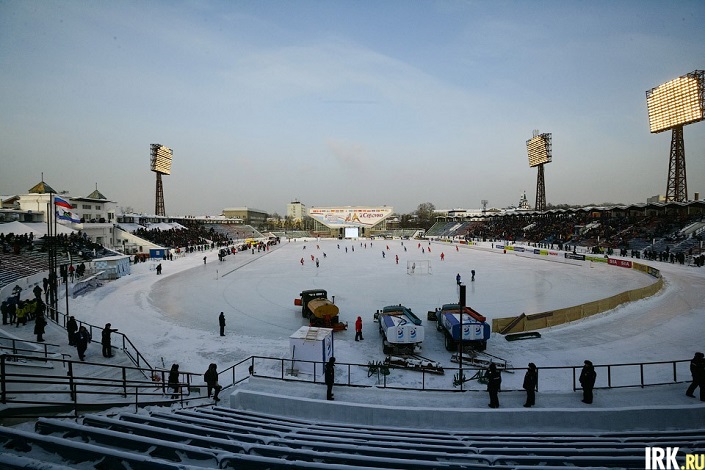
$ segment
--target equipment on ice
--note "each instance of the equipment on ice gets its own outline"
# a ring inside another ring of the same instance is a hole
[[[343,323],[339,321],[339,310],[337,306],[327,298],[327,291],[322,289],[304,290],[299,295],[300,297],[294,300],[294,304],[302,307],[302,317],[309,319],[310,326],[319,327],[331,328],[335,331],[341,331],[347,329],[347,323]]]
[[[419,318],[409,309],[401,305],[385,307],[374,314],[374,320],[379,323],[379,331],[383,338],[383,352],[386,354],[413,354],[424,340],[424,329]]]
[[[461,308],[460,304],[444,304],[442,307],[428,313],[429,320],[437,320],[436,330],[444,333],[446,350],[451,351],[457,351],[459,342],[465,351],[466,348],[482,351],[486,349],[488,340],[491,334],[491,327],[486,321],[485,317],[471,308],[466,306]]]
[[[385,358],[384,365],[403,369],[419,371],[443,375],[445,371],[444,370],[440,363],[418,355],[411,355],[409,356],[388,356]]]

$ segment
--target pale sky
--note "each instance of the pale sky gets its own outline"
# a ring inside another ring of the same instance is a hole
[[[424,202],[432,202],[438,208],[479,208],[484,198],[492,208],[516,205],[523,190],[534,205],[537,169],[529,168],[525,145],[535,129],[553,134],[553,160],[545,169],[548,204],[639,203],[666,190],[671,132],[649,134],[645,91],[705,65],[705,1],[692,1],[219,1],[34,1],[0,0],[0,195],[23,194],[41,179],[73,196],[86,196],[97,187],[106,197],[139,212],[154,213],[155,176],[148,168],[151,142],[173,148],[172,174],[163,178],[167,215],[217,215],[224,207],[247,206],[285,215],[287,203],[296,198],[308,206],[387,205],[404,214]],[[705,121],[684,128],[689,198],[697,191],[705,198]]]

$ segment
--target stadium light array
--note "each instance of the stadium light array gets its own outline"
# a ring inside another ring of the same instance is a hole
[[[665,83],[646,92],[650,129],[650,133],[657,133],[677,127],[705,120],[705,71],[697,70]]]

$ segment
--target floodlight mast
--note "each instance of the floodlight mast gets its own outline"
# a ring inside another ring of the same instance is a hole
[[[530,167],[538,166],[537,181],[536,198],[535,211],[546,211],[545,179],[544,174],[544,164],[552,162],[552,134],[548,133],[539,134],[539,130],[534,130],[532,139],[526,141],[528,156]]]
[[[705,70],[696,70],[692,72],[665,83],[646,92],[650,129],[650,133],[658,133],[668,130],[672,131],[666,194],[666,202],[688,202],[687,185],[683,131],[683,126],[705,120]]]
[[[162,174],[171,174],[171,169],[172,151],[171,149],[160,144],[150,144],[150,163],[151,171],[156,172],[155,215],[161,216],[165,216],[165,212],[162,177]]]

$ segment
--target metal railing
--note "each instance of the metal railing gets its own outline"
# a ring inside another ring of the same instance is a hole
[[[3,353],[0,357],[0,403],[4,406],[0,417],[19,416],[28,417],[67,413],[77,418],[82,411],[134,405],[136,409],[145,405],[179,403],[183,406],[202,406],[207,398],[199,391],[205,387],[200,373],[180,372],[178,384],[168,384],[169,371],[147,368],[68,360],[56,358]],[[336,362],[336,386],[448,392],[485,391],[484,382],[471,380],[481,378],[484,369],[464,364],[463,370],[468,381],[458,380],[460,368],[446,368],[444,375],[421,370],[414,371],[391,365],[346,363]],[[320,362],[261,356],[251,356],[219,372],[219,381],[223,389],[228,389],[252,376],[291,382],[322,384],[324,363]],[[690,380],[689,360],[635,363],[599,364],[594,366],[599,375],[595,389],[631,388],[680,383]],[[581,389],[576,383],[582,366],[539,366],[539,375],[544,383],[560,386],[552,390],[573,391]],[[522,390],[523,374],[515,373],[527,369],[507,367],[504,371],[503,392]],[[62,364],[62,370],[57,375],[22,366],[34,362]],[[417,374],[418,380],[409,380],[410,374]],[[386,368],[388,373],[379,372]]]
[[[46,358],[47,358],[51,355],[61,356],[64,360],[72,356],[69,354],[49,351],[50,346],[51,347],[59,348],[60,346],[55,344],[18,339],[7,337],[0,337],[0,353],[7,354],[24,354]],[[30,345],[35,345],[34,349],[25,347],[21,347]]]
[[[151,373],[145,376],[151,376],[153,372],[160,369],[155,369],[139,351],[126,335],[120,332],[115,332],[111,334],[118,336],[122,345],[122,349],[131,361],[139,368],[149,369]],[[98,326],[76,319],[78,327],[85,326],[89,332],[92,339],[100,340],[103,327]],[[47,310],[55,315],[48,314],[48,318],[53,319],[60,326],[65,329],[68,318],[68,315],[58,310],[54,310],[48,305]],[[117,346],[111,346],[114,348]]]
[[[481,380],[485,368],[464,364],[462,370],[458,367],[446,367],[444,374],[422,369],[413,369],[377,363],[364,364],[336,362],[336,385],[427,391],[457,391],[486,390]],[[594,364],[597,374],[596,389],[638,388],[687,382],[691,380],[689,367],[690,359],[636,363]],[[220,384],[227,388],[242,382],[252,375],[279,380],[315,383],[323,383],[324,362],[320,362],[261,356],[251,356],[219,372]],[[538,367],[539,383],[552,384],[544,387],[544,391],[575,391],[580,389],[578,378],[583,367],[579,366],[554,366]],[[501,369],[503,378],[502,391],[523,391],[523,373],[527,367],[507,367]],[[410,381],[407,374],[417,374],[419,379]]]
[[[73,416],[78,417],[81,410],[106,408],[117,406],[135,405],[136,409],[149,404],[169,404],[178,402],[184,405],[186,401],[202,398],[199,392],[201,387],[194,384],[202,374],[180,372],[180,381],[176,384],[169,384],[167,380],[169,371],[154,371],[150,369],[52,358],[12,354],[1,354],[0,359],[0,403],[6,406],[0,415],[5,416],[41,416],[69,411]],[[31,367],[22,367],[33,362],[60,363],[67,371],[55,374],[33,371]],[[178,387],[175,392],[173,386]]]

